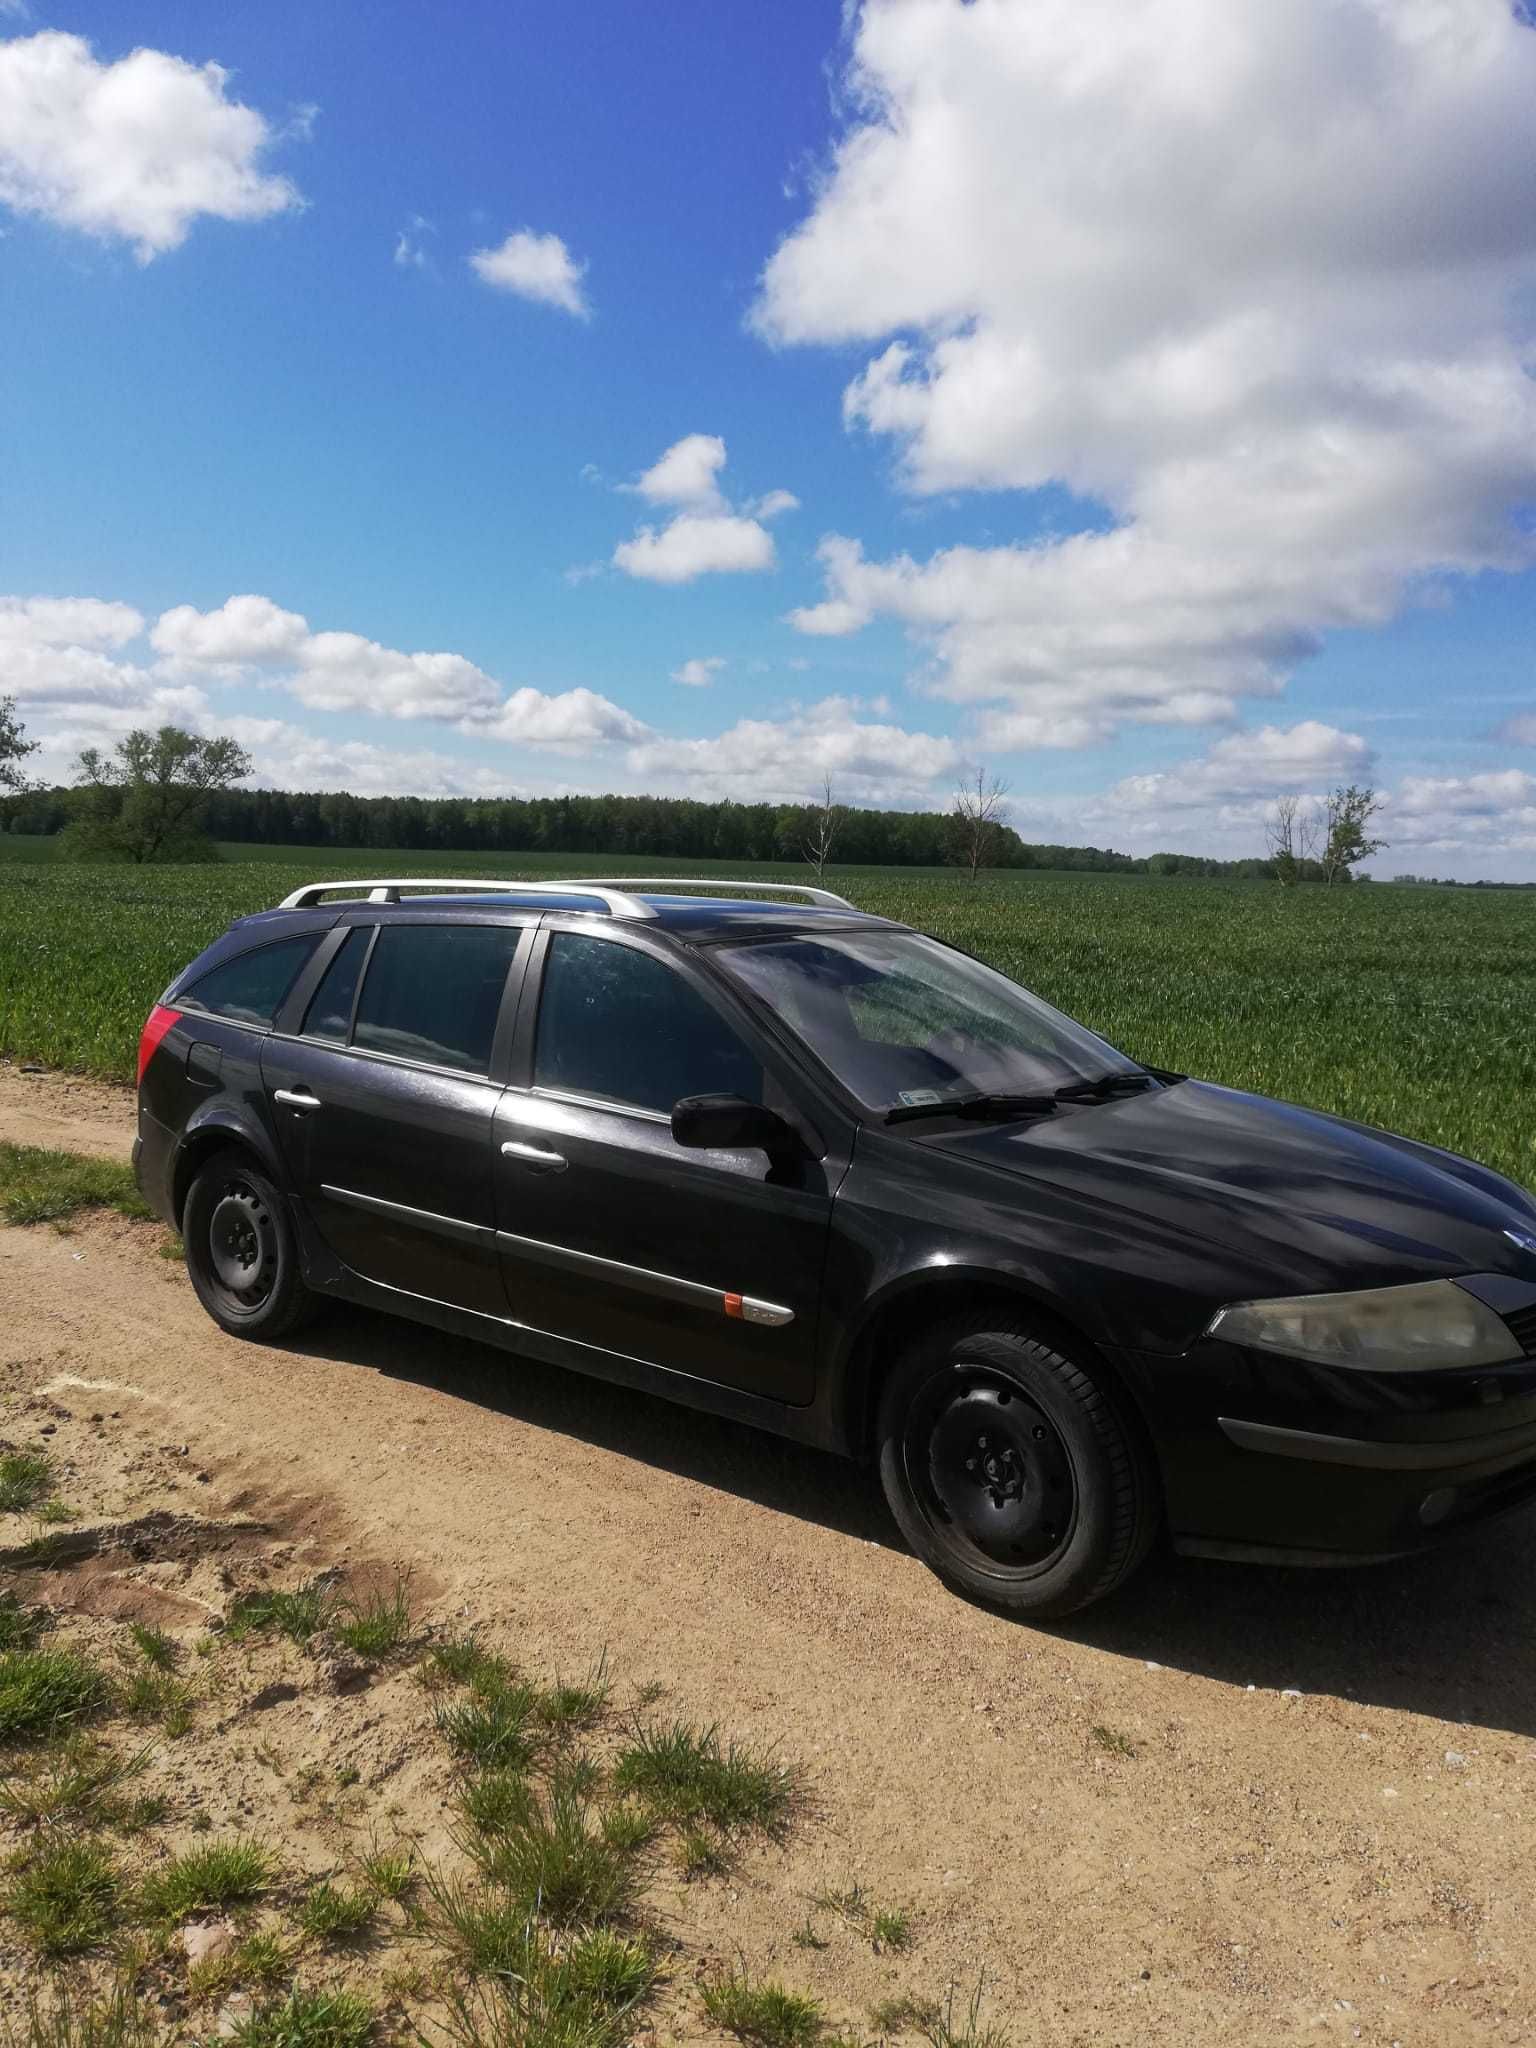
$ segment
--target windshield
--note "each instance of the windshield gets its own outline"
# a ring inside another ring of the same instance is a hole
[[[872,1111],[917,1108],[967,1096],[1052,1093],[1063,1085],[1144,1071],[1105,1041],[995,971],[924,936],[905,932],[857,932],[724,947],[714,955],[725,970],[784,1019],[851,1093]]]

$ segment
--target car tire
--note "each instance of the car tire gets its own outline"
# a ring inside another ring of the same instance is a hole
[[[183,1235],[188,1272],[198,1297],[214,1321],[230,1335],[270,1342],[290,1335],[310,1319],[321,1304],[302,1279],[296,1238],[282,1192],[248,1152],[233,1148],[219,1151],[198,1170],[189,1190],[183,1210]]]
[[[1044,1620],[1065,1616],[1104,1597],[1136,1569],[1151,1546],[1159,1521],[1158,1491],[1150,1457],[1102,1368],[1068,1357],[1027,1325],[993,1313],[929,1330],[895,1364],[882,1390],[877,1421],[878,1462],[885,1495],[910,1548],[955,1592],[1010,1614]]]

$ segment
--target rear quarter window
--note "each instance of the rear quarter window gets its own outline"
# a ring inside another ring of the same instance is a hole
[[[284,939],[241,954],[206,973],[177,997],[177,1004],[238,1023],[270,1028],[288,992],[311,955],[320,935],[316,933]]]

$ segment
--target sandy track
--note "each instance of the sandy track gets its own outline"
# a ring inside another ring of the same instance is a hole
[[[224,1488],[329,1502],[343,1555],[411,1562],[442,1599],[512,1624],[530,1659],[576,1672],[605,1644],[617,1670],[671,1685],[670,1707],[781,1747],[808,1766],[819,1811],[785,1852],[765,1858],[716,1914],[712,1938],[853,2010],[872,1986],[848,1981],[843,1961],[791,1946],[810,1889],[852,1879],[916,1911],[920,1938],[901,1983],[969,1986],[985,1964],[996,2014],[1022,2044],[1346,2041],[1419,2045],[1529,2041],[1536,2032],[1536,1518],[1513,1523],[1430,1561],[1350,1575],[1284,1574],[1161,1559],[1108,1607],[1051,1633],[1010,1624],[956,1602],[901,1548],[865,1474],[740,1428],[358,1312],[337,1311],[290,1350],[230,1341],[203,1316],[178,1268],[154,1257],[145,1230],[102,1218],[72,1234],[0,1229],[0,1374],[8,1391],[34,1390],[72,1377],[122,1390],[123,1427],[191,1439]],[[96,1100],[77,1133],[66,1095],[27,1095],[19,1075],[0,1087],[0,1136],[92,1147],[132,1121]],[[1094,1726],[1129,1737],[1133,1759],[1106,1753]]]

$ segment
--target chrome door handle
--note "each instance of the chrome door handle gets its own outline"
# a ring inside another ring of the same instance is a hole
[[[556,1151],[523,1141],[507,1141],[502,1143],[500,1148],[502,1156],[515,1159],[541,1170],[553,1172],[564,1172],[570,1164],[565,1156]]]
[[[279,1088],[274,1090],[274,1101],[296,1110],[304,1111],[316,1109],[321,1106],[319,1099],[311,1093]]]

